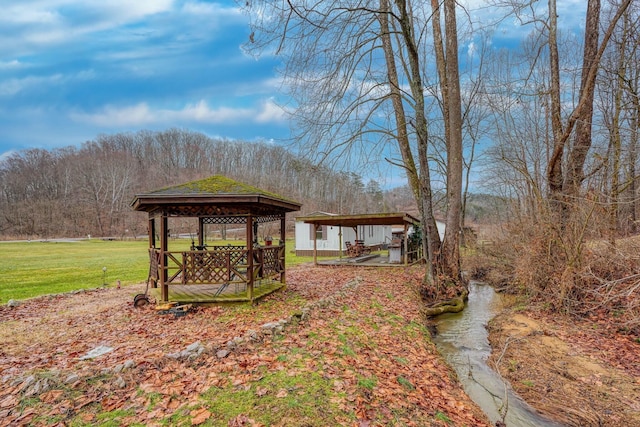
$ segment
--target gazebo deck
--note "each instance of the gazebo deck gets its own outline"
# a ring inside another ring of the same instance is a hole
[[[238,283],[233,283],[228,285],[212,284],[190,285],[169,285],[168,300],[180,303],[225,303],[248,302],[252,301],[247,295],[247,289],[246,284]],[[254,281],[253,300],[258,300],[287,286],[278,280],[266,279]],[[160,300],[161,296],[161,288],[153,288],[148,291],[156,300]]]

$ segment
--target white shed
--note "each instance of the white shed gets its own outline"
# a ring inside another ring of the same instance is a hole
[[[306,220],[313,219],[343,217],[336,214],[321,212],[316,212],[308,217],[302,217],[296,218],[295,227],[295,248],[297,256],[312,256],[314,249],[314,237],[318,256],[338,256],[345,253],[346,247],[345,242],[353,242],[356,240],[363,240],[365,245],[372,246],[382,246],[390,243],[392,236],[392,227],[389,225],[358,225],[354,226],[324,225],[321,224],[316,227],[313,223],[304,222]]]
[[[392,230],[394,225],[401,225],[405,233],[414,225],[420,224],[417,219],[405,213],[383,213],[352,215],[340,215],[323,212],[317,212],[309,216],[296,218],[295,228],[296,236],[296,256],[341,256],[346,254],[347,242],[353,243],[357,240],[369,248],[385,247],[392,242]]]

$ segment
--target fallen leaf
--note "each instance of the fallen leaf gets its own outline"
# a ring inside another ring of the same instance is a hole
[[[191,421],[192,425],[198,425],[203,423],[212,416],[211,412],[209,411],[205,408],[199,408],[201,409],[194,410],[189,413],[193,417]]]
[[[12,396],[8,396],[0,402],[0,408],[8,408],[16,406],[18,403],[18,399],[14,396],[10,395]]]
[[[44,393],[39,396],[41,401],[47,403],[51,403],[55,401],[64,393],[63,390],[51,390]]]
[[[280,389],[276,395],[277,398],[283,398],[288,396],[288,391],[285,389]]]

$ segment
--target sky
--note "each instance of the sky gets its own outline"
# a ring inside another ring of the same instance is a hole
[[[0,159],[13,151],[35,148],[53,149],[57,147],[78,146],[103,134],[144,130],[163,130],[174,127],[203,133],[209,136],[251,141],[282,141],[290,136],[289,122],[279,106],[286,102],[276,72],[277,58],[266,56],[255,58],[244,53],[241,46],[249,39],[248,19],[232,0],[181,0],[2,0],[0,19]],[[514,46],[526,32],[513,18],[504,21],[496,35]],[[560,19],[584,18],[575,8],[584,8],[584,0],[558,0]],[[466,0],[477,5],[472,15],[477,22],[490,21],[495,9],[479,6],[482,0]],[[464,42],[470,50],[473,42]]]
[[[204,133],[208,135],[247,140],[268,140],[289,137],[289,125],[277,103],[279,95],[279,78],[275,75],[275,58],[263,57],[258,60],[242,52],[241,46],[248,38],[250,32],[246,16],[231,2],[164,0],[102,0],[98,2],[82,0],[3,0],[0,22],[0,156],[14,150],[77,146],[100,135],[146,129],[161,130],[176,127]]]

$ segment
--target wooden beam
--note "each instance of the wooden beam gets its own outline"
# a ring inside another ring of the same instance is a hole
[[[167,258],[168,244],[169,233],[168,235],[168,217],[164,214],[163,214],[160,221],[160,248],[161,252],[160,263],[160,273],[161,299],[164,303],[168,301],[168,273],[167,266],[168,262]]]
[[[253,262],[253,242],[254,238],[253,233],[253,217],[250,213],[247,219],[246,227],[246,231],[247,257],[248,257],[247,264],[247,294],[249,300],[253,302],[254,284],[254,276],[253,271],[254,267]]]
[[[314,265],[316,266],[318,265],[317,258],[317,235],[318,227],[322,227],[317,224],[313,224],[314,230],[313,237],[314,235],[313,244],[314,242],[313,249],[313,253]]]

